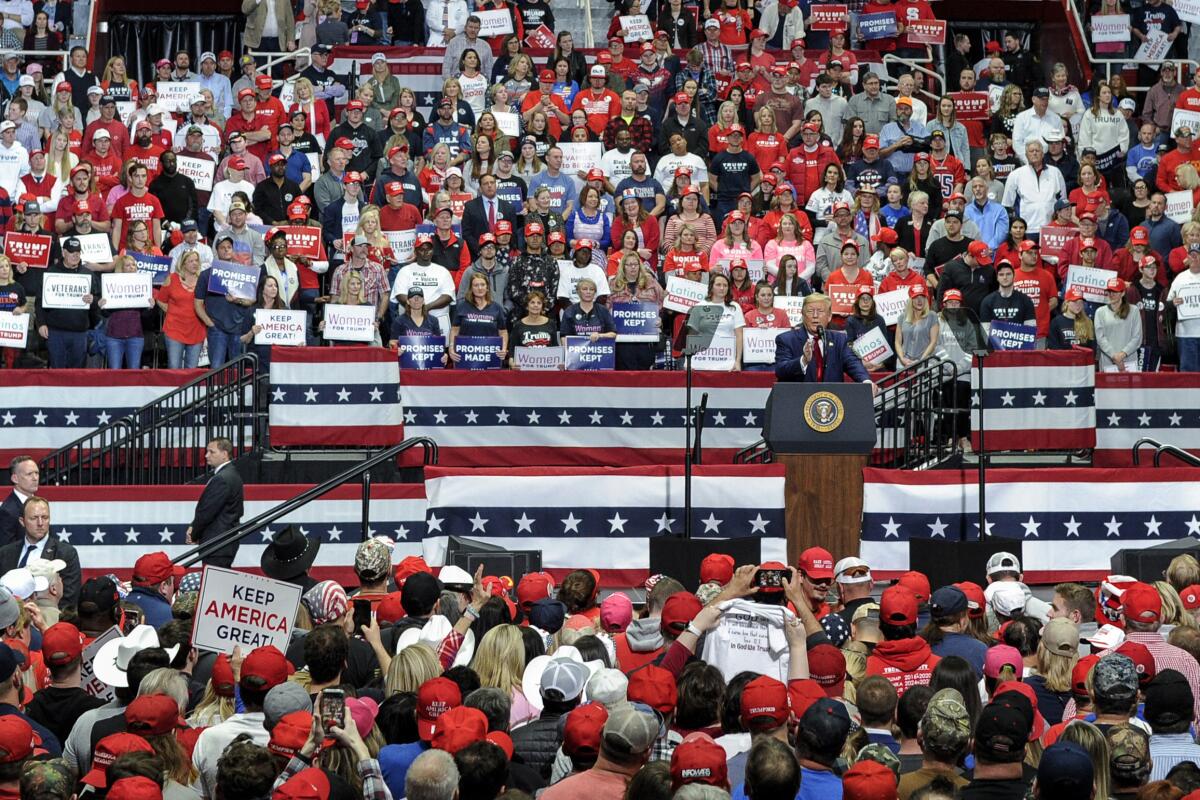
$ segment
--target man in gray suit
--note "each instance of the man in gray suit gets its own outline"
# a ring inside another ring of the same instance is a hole
[[[232,462],[233,444],[227,438],[215,438],[206,444],[206,463],[215,469],[197,503],[193,522],[187,532],[187,543],[203,544],[236,527],[240,524],[243,513],[243,483]],[[238,551],[239,542],[233,542],[207,554],[203,559],[205,564],[230,568]]]

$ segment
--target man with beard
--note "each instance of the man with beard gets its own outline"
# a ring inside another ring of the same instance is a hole
[[[299,185],[286,177],[288,166],[287,158],[279,153],[269,156],[268,163],[270,173],[268,177],[256,185],[252,197],[252,204],[255,212],[266,224],[287,225],[287,208],[303,191]]]
[[[385,201],[387,185],[394,182],[402,185],[405,202],[419,209],[423,206],[422,188],[416,176],[409,168],[409,147],[407,143],[401,143],[390,148],[387,154],[388,160],[387,167],[380,171],[371,194],[372,202],[378,204]]]
[[[74,216],[78,202],[85,202],[89,207],[92,227],[98,232],[109,232],[111,225],[108,210],[103,198],[92,186],[92,167],[84,160],[71,169],[70,183],[66,194],[60,202],[55,219],[55,232],[60,236],[64,235],[74,226]]]
[[[285,158],[285,174],[288,180],[296,184],[300,187],[301,192],[306,192],[313,182],[313,168],[306,155],[298,151],[294,146],[295,132],[290,122],[281,126],[277,134],[278,147],[275,153]],[[274,157],[274,153],[268,160]]]
[[[127,157],[146,166],[151,182],[157,176],[160,170],[160,157],[166,148],[154,142],[152,136],[152,125],[146,121],[137,122],[135,133],[135,143],[127,150]]]

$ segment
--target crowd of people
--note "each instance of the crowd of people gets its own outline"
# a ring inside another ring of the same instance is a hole
[[[619,3],[603,48],[585,56],[569,30],[557,30],[553,53],[532,55],[520,33],[556,25],[546,0],[491,0],[469,8],[463,0],[294,4],[247,1],[245,45],[264,52],[307,48],[293,62],[260,71],[251,55],[181,51],[154,64],[154,81],[139,85],[118,53],[96,74],[84,49],[72,49],[68,68],[50,80],[4,56],[5,119],[0,125],[0,209],[7,231],[51,237],[44,269],[20,255],[0,262],[0,309],[31,317],[27,348],[4,348],[4,365],[140,367],[218,365],[250,348],[269,358],[256,310],[304,310],[307,345],[338,341],[322,322],[328,306],[369,306],[376,313],[371,345],[400,347],[405,336],[443,336],[448,368],[459,364],[458,337],[491,337],[506,362],[518,347],[557,346],[562,335],[614,338],[621,323],[617,303],[659,308],[659,343],[617,341],[614,363],[621,369],[670,368],[683,317],[671,281],[700,281],[703,300],[681,283],[682,296],[723,307],[721,334],[737,345],[730,369],[771,369],[742,361],[744,329],[796,326],[800,297],[817,291],[830,299],[833,325],[856,339],[880,331],[891,352],[866,366],[893,370],[932,355],[953,359],[979,345],[998,321],[1033,331],[1034,347],[1092,349],[1102,370],[1200,369],[1200,222],[1168,214],[1166,192],[1200,191],[1189,125],[1170,130],[1173,109],[1192,109],[1199,89],[1184,89],[1171,61],[1139,106],[1119,73],[1078,90],[1066,66],[1039,62],[1027,32],[1010,31],[985,45],[954,33],[941,60],[908,29],[934,19],[927,0],[851,4],[838,30],[814,24],[808,2],[745,10],[739,0],[650,3],[647,41],[621,26],[635,5]],[[382,49],[359,74],[340,74],[331,62],[332,46],[410,44],[443,48],[442,82],[427,118]],[[156,271],[154,294],[141,307],[106,307],[104,272]],[[41,279],[58,272],[93,276],[89,293],[45,304]],[[259,268],[254,292],[234,293],[213,277],[214,260]],[[160,104],[155,84],[193,80],[200,90],[175,109]],[[478,12],[508,9],[514,33],[484,38]],[[858,18],[883,13],[896,16],[896,33],[867,39]],[[322,249],[300,252],[288,238],[289,226],[319,227]],[[901,289],[911,295],[899,318],[879,314],[874,297]],[[1149,11],[1133,20],[1138,32],[1179,32]],[[563,145],[598,143],[599,160],[580,165]],[[986,97],[986,109],[960,107],[963,97]],[[909,60],[880,64],[887,52]],[[931,66],[945,85],[926,80]]]

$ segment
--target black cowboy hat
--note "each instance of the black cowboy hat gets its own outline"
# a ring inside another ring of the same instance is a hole
[[[263,571],[270,578],[286,581],[304,574],[313,564],[320,547],[320,541],[315,538],[308,538],[293,526],[288,526],[277,533],[264,550],[260,564]]]

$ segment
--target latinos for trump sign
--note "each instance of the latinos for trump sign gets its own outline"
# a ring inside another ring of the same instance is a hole
[[[1083,294],[1086,301],[1105,304],[1107,300],[1106,285],[1108,280],[1118,276],[1117,271],[1077,265],[1071,265],[1068,270],[1065,289],[1078,288]]]
[[[670,276],[667,281],[664,308],[685,313],[699,303],[705,301],[707,294],[707,285],[676,276]]]
[[[0,315],[0,347],[23,349],[27,346],[29,319],[28,315],[16,315],[9,311],[2,311]]]
[[[611,311],[618,342],[656,342],[660,339],[659,327],[660,311],[656,304],[649,302],[618,302],[612,304]]]
[[[208,287],[209,294],[228,295],[238,299],[253,300],[256,296],[260,271],[260,267],[219,260],[214,260],[210,269],[210,275]]]
[[[488,370],[501,369],[502,365],[499,353],[502,345],[502,340],[498,337],[458,337],[454,343],[454,350],[460,356],[459,367],[470,370]]]
[[[255,309],[255,325],[262,329],[255,334],[254,343],[260,345],[301,346],[305,345],[306,311],[300,310]]]
[[[105,309],[148,309],[153,303],[153,279],[150,274],[142,272],[130,273],[105,273],[101,275],[102,297]]]
[[[851,349],[865,362],[881,363],[893,355],[893,351],[883,334],[878,328],[872,328],[851,344]]]
[[[423,370],[441,368],[445,354],[445,338],[441,336],[401,336],[396,339],[399,364],[402,369],[412,369]]]
[[[235,646],[240,646],[243,652],[271,645],[286,653],[290,639],[292,623],[298,608],[302,592],[300,586],[240,571],[210,566],[204,566],[193,628],[192,644],[196,649],[230,654]]]
[[[592,343],[589,336],[564,336],[565,364],[567,370],[608,370],[615,369],[615,342],[611,339],[602,339]]]
[[[48,266],[52,241],[51,237],[43,235],[9,232],[4,236],[4,254],[15,264],[23,263],[30,267],[44,268]]]
[[[891,11],[865,14],[860,14],[858,20],[858,27],[859,35],[867,41],[879,39],[888,38],[896,36],[897,31],[896,16]]]

